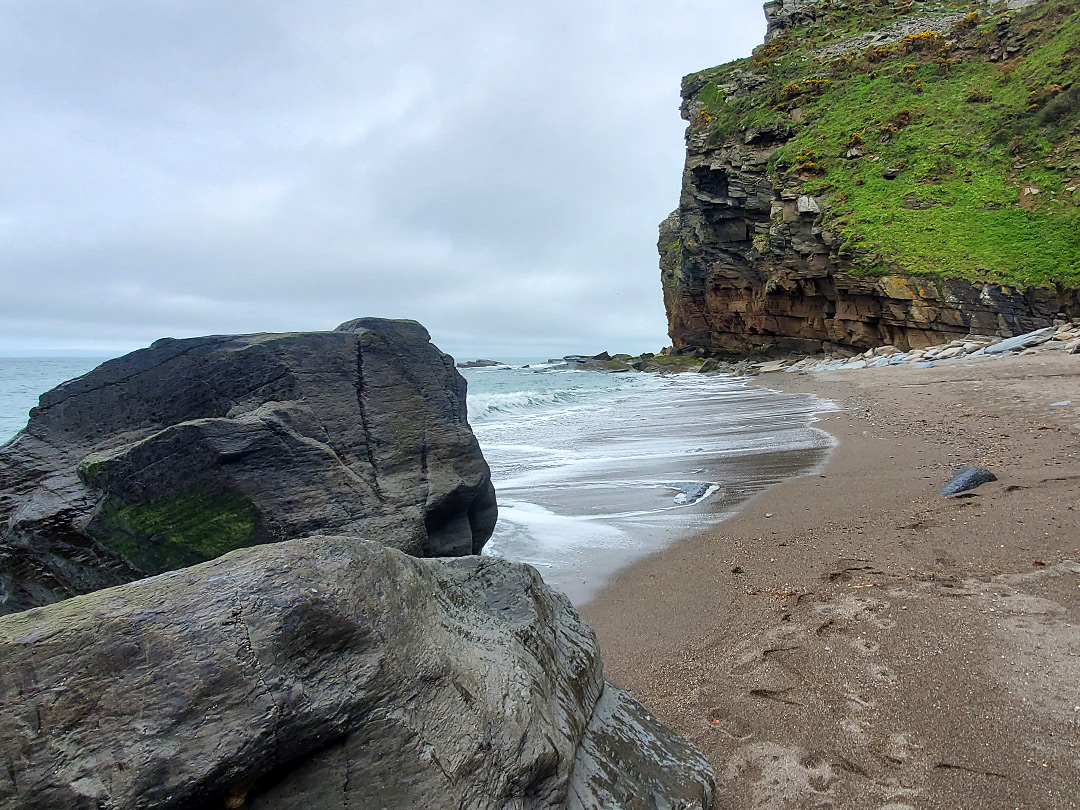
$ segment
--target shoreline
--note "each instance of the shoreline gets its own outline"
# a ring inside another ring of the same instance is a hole
[[[811,414],[828,407],[808,396],[781,394],[732,376],[684,375],[667,379],[648,376],[617,376],[581,371],[590,382],[586,397],[576,393],[581,384],[554,373],[541,378],[548,388],[528,392],[530,397],[557,407],[490,410],[488,403],[500,403],[507,392],[529,390],[528,372],[509,370],[498,376],[484,372],[486,379],[469,392],[481,417],[472,424],[489,464],[500,505],[500,519],[483,553],[535,565],[547,581],[580,606],[593,597],[610,577],[634,562],[737,511],[748,498],[777,481],[818,466],[831,450],[832,440],[810,423]],[[575,394],[560,403],[557,394]]]
[[[861,807],[1069,807],[1080,777],[1080,700],[1074,695],[1080,667],[1080,360],[1061,351],[996,359],[966,358],[933,368],[889,368],[769,377],[767,384],[787,393],[812,393],[845,409],[820,416],[816,425],[839,440],[821,471],[775,485],[748,501],[736,515],[621,571],[580,613],[599,635],[608,676],[708,755],[719,777],[718,807],[816,806]],[[967,463],[987,465],[1000,479],[956,498],[937,496],[953,467]]]

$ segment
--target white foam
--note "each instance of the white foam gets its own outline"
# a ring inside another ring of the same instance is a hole
[[[514,524],[525,529],[534,543],[536,549],[566,550],[575,547],[609,548],[623,546],[626,541],[626,533],[620,529],[577,516],[559,514],[540,505],[524,501],[506,500],[499,504],[499,520]]]

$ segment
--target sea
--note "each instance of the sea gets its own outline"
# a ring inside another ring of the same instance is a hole
[[[814,425],[820,413],[836,410],[834,403],[809,395],[782,394],[733,375],[622,373],[564,369],[559,362],[517,362],[504,367],[462,369],[469,385],[468,417],[490,466],[499,504],[499,520],[484,553],[533,564],[548,584],[565,592],[576,605],[588,602],[621,568],[729,517],[758,493],[784,479],[816,472],[823,466],[835,440]]]
[[[468,417],[491,469],[499,505],[499,521],[483,553],[535,565],[548,584],[566,593],[576,605],[588,602],[617,572],[642,558],[725,519],[766,488],[791,477],[813,473],[824,465],[834,440],[814,425],[818,414],[836,409],[832,403],[809,395],[784,394],[730,375],[619,373],[566,369],[562,363],[517,358],[498,367],[461,369],[468,382]],[[104,358],[52,358],[0,358],[0,444],[9,440],[24,427],[39,394],[98,365]]]

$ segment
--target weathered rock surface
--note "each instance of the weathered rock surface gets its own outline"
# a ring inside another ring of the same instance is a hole
[[[424,561],[355,537],[316,537],[238,550],[206,563],[0,618],[0,805],[9,808],[218,808],[240,804],[263,810],[343,808],[702,808],[712,806],[713,776],[702,756],[651,717],[632,697],[605,682],[594,636],[564,597],[549,590],[532,568],[487,557]]]
[[[166,339],[104,365],[43,395],[25,430],[0,450],[0,613],[8,613],[209,559],[238,547],[318,533],[392,537],[399,548],[418,557],[477,554],[493,529],[497,511],[488,469],[467,421],[464,381],[418,323],[361,318],[329,332]]]

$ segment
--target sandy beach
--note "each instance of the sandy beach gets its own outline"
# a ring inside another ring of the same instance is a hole
[[[754,499],[737,516],[632,566],[581,610],[599,636],[609,679],[637,695],[654,713],[706,753],[718,773],[720,808],[1068,808],[1080,806],[1080,425],[1080,356],[1044,350],[1001,359],[971,358],[923,369],[909,367],[761,376],[757,384],[830,398],[843,408],[818,422],[840,442],[822,472],[773,487]],[[954,467],[983,464],[999,478],[959,497],[938,496]]]

